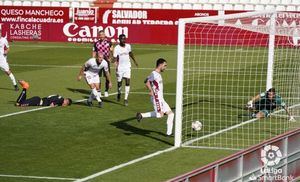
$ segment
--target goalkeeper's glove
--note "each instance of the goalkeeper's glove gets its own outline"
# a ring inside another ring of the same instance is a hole
[[[251,99],[249,102],[248,100],[247,107],[249,108],[253,108],[253,101]]]
[[[289,121],[292,122],[296,121],[294,117],[293,116],[289,116]]]

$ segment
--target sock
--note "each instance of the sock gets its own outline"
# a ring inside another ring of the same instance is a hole
[[[92,102],[93,100],[94,99],[95,99],[93,92],[91,92],[89,98],[88,97],[88,102]]]
[[[105,87],[105,92],[108,92],[109,88],[109,82],[110,81],[106,80]]]
[[[102,101],[98,92],[96,88],[92,89],[92,92],[97,101],[100,102]]]
[[[156,117],[156,112],[155,111],[151,111],[153,112],[141,113],[141,114],[143,118]]]
[[[118,82],[118,94],[122,94],[121,93],[122,82]]]
[[[129,93],[130,89],[130,86],[125,86],[125,95],[124,99],[127,100],[128,98]]]
[[[11,73],[7,76],[9,76],[13,84],[13,85],[17,85],[14,75]]]
[[[18,103],[22,103],[25,99],[26,101],[26,89],[23,89],[16,102]]]
[[[168,113],[167,124],[167,135],[171,135],[172,134],[173,126],[174,113],[172,111],[169,115]]]
[[[99,90],[97,91],[101,99],[102,96],[101,94],[101,90]]]

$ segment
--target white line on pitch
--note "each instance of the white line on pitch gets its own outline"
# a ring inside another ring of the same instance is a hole
[[[38,67],[53,68],[72,68],[77,69],[81,68],[81,66],[71,65],[43,65],[27,64],[10,64],[10,66],[23,67]],[[140,67],[136,68],[137,67],[133,67],[130,69],[137,70],[154,70],[154,68],[144,68]],[[166,69],[172,71],[176,71],[176,69],[170,68]]]
[[[171,147],[164,150],[158,151],[154,153],[141,157],[125,163],[112,167],[102,171],[96,173],[81,179],[76,180],[75,182],[82,182],[93,179],[94,178],[98,177],[102,175],[116,170],[127,166],[144,160],[147,159],[148,159],[161,154],[164,153],[169,152],[178,148],[179,147]]]
[[[0,174],[0,177],[15,178],[21,178],[34,179],[38,179],[53,180],[59,180],[66,181],[70,181],[79,180],[76,178],[67,178],[57,177],[53,177],[37,176],[33,176],[17,175],[10,175]]]

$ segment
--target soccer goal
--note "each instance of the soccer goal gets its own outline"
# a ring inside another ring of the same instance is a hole
[[[180,19],[178,33],[178,54],[177,77],[176,109],[175,146],[215,148],[242,149],[290,130],[299,127],[300,113],[300,13],[287,13],[270,11],[252,12],[206,17]],[[271,87],[275,88],[277,93],[286,104],[296,121],[290,122],[284,109],[280,107],[274,110],[269,117],[262,119],[253,118],[253,112],[244,107],[250,99],[256,95],[265,91]],[[191,124],[198,120],[203,126],[194,130]]]

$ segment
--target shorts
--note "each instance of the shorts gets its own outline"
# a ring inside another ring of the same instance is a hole
[[[99,84],[100,83],[100,79],[98,74],[93,74],[85,73],[85,78],[87,82],[89,85],[92,84],[98,83]]]
[[[0,56],[0,68],[1,70],[6,72],[10,70],[9,66],[5,57],[4,56]]]
[[[152,98],[151,96],[151,101],[152,101],[155,112],[158,114],[161,112],[166,113],[170,111],[171,111],[171,109],[166,101],[162,98],[155,98],[155,96],[153,96]]]
[[[104,68],[102,68],[99,73],[99,77],[103,77],[102,76],[106,77],[106,72],[105,74]],[[110,63],[111,62],[107,61],[108,65],[108,71],[110,74]]]
[[[130,79],[131,75],[131,69],[126,69],[128,70],[118,70],[116,74],[117,78],[118,83],[119,82],[122,81],[123,78],[127,78]]]

